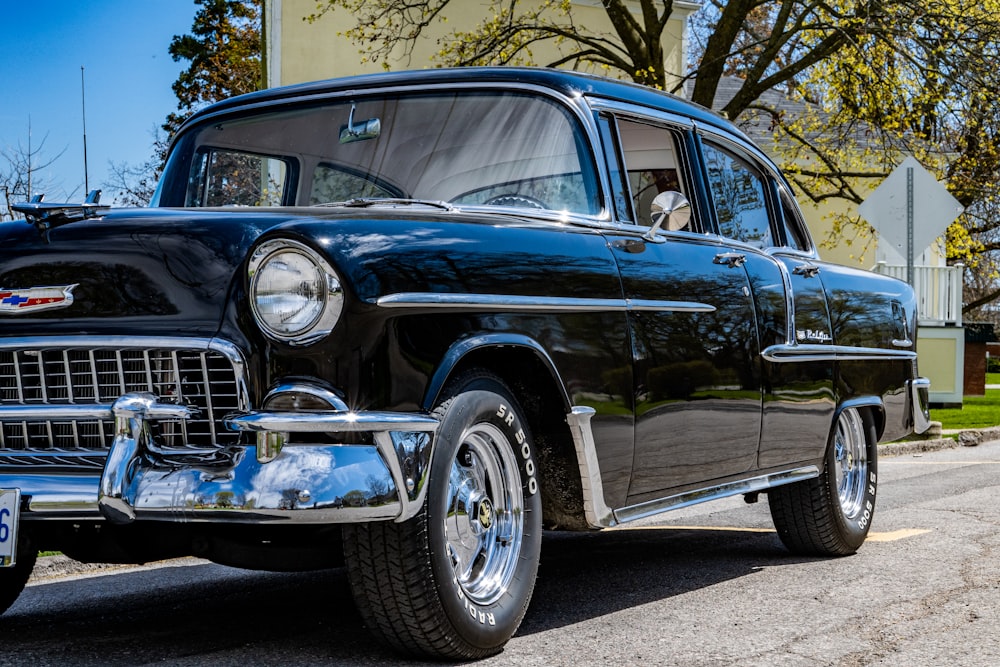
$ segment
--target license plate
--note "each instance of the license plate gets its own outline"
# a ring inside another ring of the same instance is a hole
[[[15,563],[20,503],[20,489],[0,489],[0,567],[12,567]]]

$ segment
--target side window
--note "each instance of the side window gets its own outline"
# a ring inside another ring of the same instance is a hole
[[[808,237],[804,229],[804,224],[798,212],[797,206],[785,188],[779,185],[779,189],[782,214],[782,223],[784,227],[785,243],[788,247],[802,251],[808,251],[811,247]]]
[[[185,207],[241,206],[281,206],[288,176],[288,167],[284,161],[274,158],[228,150],[211,149],[200,152],[195,156],[190,173]]]
[[[682,182],[677,137],[673,131],[652,125],[628,120],[620,120],[618,126],[630,195],[637,224],[651,227],[650,205],[655,195],[668,191],[675,191],[687,195],[687,190]]]
[[[765,185],[762,177],[750,164],[729,152],[711,144],[703,143],[703,150],[711,197],[714,203],[720,229],[720,235],[761,248],[772,246],[773,242],[768,211]]]

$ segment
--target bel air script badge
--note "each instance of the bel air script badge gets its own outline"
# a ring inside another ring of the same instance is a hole
[[[20,314],[45,310],[65,308],[71,305],[74,300],[72,292],[79,284],[64,286],[53,286],[35,287],[24,289],[11,289],[0,287],[0,314]]]

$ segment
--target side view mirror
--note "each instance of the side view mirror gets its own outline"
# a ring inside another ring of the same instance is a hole
[[[690,202],[682,193],[675,191],[666,191],[657,195],[650,204],[650,218],[653,222],[650,229],[643,237],[648,241],[657,242],[659,234],[666,224],[666,231],[679,231],[684,229],[689,223],[691,216]]]

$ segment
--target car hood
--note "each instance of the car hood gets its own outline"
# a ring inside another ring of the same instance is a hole
[[[288,220],[289,215],[159,209],[118,209],[95,218],[59,225],[42,234],[36,227],[23,221],[0,223],[0,294],[6,294],[7,307],[0,308],[0,323],[5,335],[104,334],[184,335],[209,336],[216,334],[236,270],[259,235],[270,227]],[[26,298],[61,294],[69,287],[72,297],[50,309],[12,309],[10,305]],[[45,293],[30,288],[55,287],[62,291]]]
[[[40,295],[31,288],[52,287],[41,296],[59,295],[72,285],[71,298],[50,309],[13,309],[0,303],[0,325],[5,336],[90,334],[99,335],[216,336],[225,316],[240,318],[240,308],[233,309],[231,299],[249,252],[262,235],[282,234],[302,238],[336,237],[337,243],[324,244],[331,260],[346,272],[346,276],[371,288],[360,298],[373,299],[390,287],[404,289],[411,277],[400,277],[401,285],[386,285],[373,279],[371,261],[380,264],[387,248],[372,241],[374,235],[386,241],[397,252],[427,243],[413,238],[417,227],[434,236],[435,243],[457,244],[456,230],[463,221],[486,230],[497,224],[497,215],[405,206],[373,209],[337,208],[113,209],[97,217],[57,225],[43,233],[25,221],[0,223],[0,301]],[[537,222],[504,216],[509,223],[537,227]],[[461,238],[462,243],[474,245],[475,238]]]

